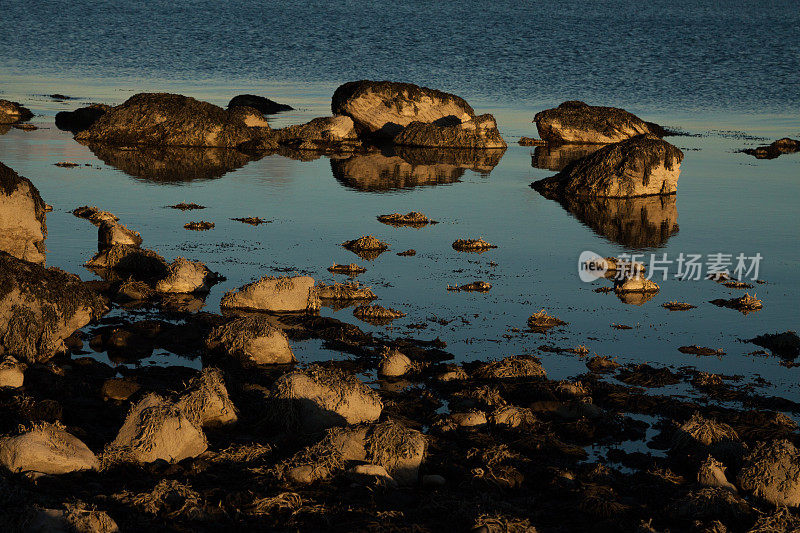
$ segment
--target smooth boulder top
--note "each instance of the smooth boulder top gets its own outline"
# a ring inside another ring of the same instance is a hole
[[[233,148],[258,138],[270,130],[258,112],[249,108],[235,107],[228,111],[212,104],[181,95],[165,93],[141,93],[133,96],[122,104],[109,110],[88,129],[77,134],[75,138],[80,142],[95,142],[113,145],[131,146],[142,145]]]
[[[534,118],[540,137],[544,140],[555,143],[577,143],[604,144],[618,142],[642,134],[652,134],[663,137],[664,129],[655,124],[646,122],[631,113],[619,108],[598,106],[592,106],[580,101],[567,101],[554,108],[537,113]]]
[[[241,106],[253,108],[263,114],[274,114],[280,112],[293,110],[294,108],[286,104],[282,104],[265,97],[251,94],[244,94],[233,97],[228,104],[228,109]]]
[[[530,185],[546,197],[571,196],[616,198],[673,194],[677,192],[677,185],[683,154],[680,149],[653,135],[641,135],[627,140],[609,145],[586,157],[570,164],[562,171],[554,176],[534,182]]]
[[[28,109],[24,107],[19,103],[3,99],[0,99],[0,124],[12,124],[29,120],[33,117],[33,113]]]
[[[12,472],[36,472],[55,475],[84,470],[99,470],[99,461],[93,452],[79,439],[58,426],[49,424],[36,425],[31,429],[18,435],[0,440],[0,463]]]
[[[46,269],[42,266],[20,260],[4,252],[0,252],[0,351],[14,356],[20,360],[31,363],[46,361],[56,354],[65,351],[64,339],[108,310],[104,299],[87,287],[78,277],[54,268]]]
[[[26,178],[18,175],[14,170],[0,162],[0,249],[22,260],[43,264],[45,260],[45,240],[47,235],[46,216],[47,206],[36,187]]]
[[[308,276],[297,276],[293,277],[265,277],[225,294],[222,299],[220,304],[222,308],[235,308],[274,312],[309,312],[319,310],[320,304],[315,287],[315,280]]]
[[[359,128],[377,136],[392,138],[412,122],[432,122],[447,117],[454,117],[462,122],[475,117],[474,109],[463,99],[452,94],[408,83],[381,81],[360,80],[346,83],[337,88],[333,95],[331,108],[334,115],[343,115],[350,116]]]

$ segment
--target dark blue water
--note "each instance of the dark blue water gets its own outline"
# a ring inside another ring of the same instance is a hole
[[[800,5],[794,0],[756,2],[679,0],[645,2],[629,0],[612,2],[504,1],[425,1],[259,2],[250,0],[142,1],[33,1],[1,0],[4,35],[0,42],[0,76],[14,74],[81,78],[207,81],[249,85],[284,81],[336,84],[354,79],[396,79],[423,84],[492,102],[492,107],[577,99],[653,110],[712,110],[785,114],[800,112]]]

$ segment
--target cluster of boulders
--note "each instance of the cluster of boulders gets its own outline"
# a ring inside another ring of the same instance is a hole
[[[298,150],[351,152],[370,144],[394,144],[398,146],[473,149],[502,149],[506,147],[492,115],[478,115],[462,98],[440,91],[405,83],[361,80],[344,84],[335,91],[332,100],[332,116],[316,118],[305,124],[272,130],[263,115],[288,110],[292,108],[255,95],[241,95],[232,99],[226,109],[182,95],[159,93],[141,93],[114,107],[97,104],[57,115],[57,126],[76,133],[75,139],[85,144],[133,147],[161,146],[219,148],[236,148],[246,153],[278,150],[282,146]]]

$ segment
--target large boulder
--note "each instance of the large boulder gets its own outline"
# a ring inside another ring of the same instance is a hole
[[[73,133],[78,133],[89,128],[102,116],[113,108],[105,104],[92,104],[91,106],[79,108],[74,111],[62,111],[57,113],[55,117],[55,124],[58,129],[69,131]]]
[[[286,104],[282,104],[265,97],[249,94],[244,94],[233,97],[228,104],[228,109],[235,107],[249,107],[255,109],[263,114],[274,114],[280,112],[293,110],[294,108]]]
[[[223,297],[220,304],[222,308],[234,308],[273,312],[309,312],[319,310],[320,306],[319,298],[316,292],[314,279],[308,276],[297,276],[293,277],[264,277],[240,288],[226,293]]]
[[[213,272],[202,262],[189,260],[182,257],[178,257],[168,267],[165,277],[156,283],[155,290],[160,293],[205,293],[209,292],[211,287],[219,278],[217,274]]]
[[[4,252],[0,252],[0,353],[10,354],[21,360],[33,363],[47,360],[57,353],[66,351],[64,340],[77,330],[108,311],[104,299],[89,289],[75,276],[54,268],[46,269],[41,266],[22,261]]]
[[[47,206],[40,195],[39,191],[28,179],[18,175],[15,171],[0,162],[0,249],[22,260],[43,264],[45,260],[45,239],[47,234],[46,217]]]
[[[100,466],[97,457],[81,440],[69,433],[61,427],[50,424],[35,425],[34,427],[18,435],[4,438],[0,442],[0,463],[12,472],[35,472],[53,475],[85,470],[97,470]]]
[[[232,357],[257,364],[288,364],[296,361],[287,337],[284,332],[270,323],[267,317],[257,315],[238,318],[213,329],[206,340],[206,346],[213,351],[218,351]]]
[[[592,106],[580,101],[567,101],[557,107],[537,113],[534,119],[540,136],[543,140],[554,143],[581,143],[604,144],[618,142],[642,134],[651,134],[663,136],[663,129],[652,123],[648,123],[622,109],[612,107]]]
[[[180,396],[176,402],[176,407],[182,411],[196,426],[205,428],[212,427],[218,427],[235,423],[238,419],[237,411],[230,398],[220,370],[213,368],[206,368],[190,382],[187,388]]]
[[[289,126],[275,132],[278,142],[289,145],[301,150],[316,150],[334,147],[341,150],[346,149],[351,150],[361,145],[352,118],[345,116],[318,117],[305,124]]]
[[[741,488],[777,506],[784,506],[797,507],[800,503],[800,451],[790,442],[786,440],[780,440],[769,442],[759,442],[746,457],[737,477],[738,484]]]
[[[407,83],[362,80],[343,84],[332,95],[332,114],[350,116],[359,128],[368,134],[386,138],[392,138],[414,121],[430,123],[442,119],[456,119],[460,122],[468,121],[476,116],[470,105],[460,97],[440,91]]]
[[[0,360],[0,389],[5,388],[18,388],[22,386],[24,381],[24,372],[28,366],[9,355],[8,355],[1,359]]]
[[[326,369],[314,366],[304,371],[295,371],[284,375],[275,382],[270,393],[270,408],[275,422],[290,429],[297,429],[303,432],[314,432],[333,427],[376,421],[380,416],[383,406],[377,393],[354,376],[334,369]]]
[[[677,190],[677,186],[683,154],[681,150],[653,135],[642,135],[624,141],[606,146],[593,154],[570,164],[554,176],[531,183],[532,187],[547,197],[611,197],[616,198],[674,194]]]
[[[116,222],[104,221],[98,225],[98,249],[101,250],[117,245],[128,245],[137,247],[141,245],[143,240],[139,233],[130,229],[123,225]]]
[[[0,99],[0,124],[13,124],[19,122],[26,121],[33,117],[33,113],[28,109],[16,102]]]
[[[486,149],[506,148],[507,144],[500,135],[494,117],[488,113],[462,121],[443,119],[431,123],[415,121],[410,124],[393,139],[396,145],[424,147]]]
[[[147,395],[131,408],[116,438],[105,450],[104,462],[130,462],[149,463],[160,459],[170,462],[177,462],[187,458],[194,457],[204,452],[208,446],[204,433],[183,411],[172,402],[156,394],[152,393]]]
[[[266,122],[257,111],[247,108],[235,107],[227,111],[215,105],[177,94],[157,93],[141,93],[131,97],[127,101],[105,113],[89,128],[77,134],[75,139],[81,142],[96,142],[114,145],[130,146],[143,145],[232,148],[270,133]]]
[[[169,267],[163,257],[151,250],[132,245],[122,244],[117,244],[99,252],[90,260],[86,263],[87,267],[100,271],[109,278],[120,274],[126,278],[130,275],[138,279],[160,278],[166,275]]]

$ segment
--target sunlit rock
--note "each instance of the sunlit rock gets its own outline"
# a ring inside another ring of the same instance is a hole
[[[47,235],[46,216],[47,206],[34,185],[27,179],[19,175],[13,170],[0,162],[0,249],[22,260],[43,264],[45,260],[45,239]]]

